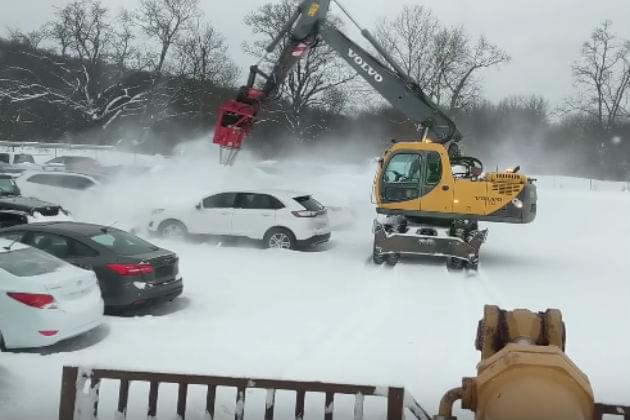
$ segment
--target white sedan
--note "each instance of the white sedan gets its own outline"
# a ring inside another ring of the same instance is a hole
[[[93,329],[102,324],[104,307],[100,290],[95,274],[91,271],[80,269],[42,251],[10,240],[0,239],[0,348],[10,349],[44,347],[81,334]]]
[[[265,246],[272,248],[296,249],[319,244],[329,241],[331,232],[327,209],[310,195],[284,190],[262,190],[260,191],[233,191],[207,195],[198,202],[183,208],[159,209],[154,210],[149,225],[149,231],[165,237],[180,238],[190,235],[210,235],[244,237],[257,240],[262,240]]]

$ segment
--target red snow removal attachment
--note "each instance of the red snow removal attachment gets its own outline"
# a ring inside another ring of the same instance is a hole
[[[250,132],[252,128],[259,109],[259,103],[258,99],[262,95],[261,91],[251,88],[245,88],[241,92],[236,100],[230,100],[223,103],[219,110],[215,126],[213,143],[220,146],[220,162],[224,165],[232,165],[241,146],[245,138]]]

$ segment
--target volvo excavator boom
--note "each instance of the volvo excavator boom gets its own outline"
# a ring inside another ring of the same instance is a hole
[[[236,100],[226,102],[221,108],[215,128],[214,143],[223,147],[222,164],[232,164],[243,141],[250,131],[260,109],[266,102],[277,98],[280,87],[296,63],[306,55],[311,48],[316,48],[319,42],[323,41],[341,57],[362,77],[395,108],[417,123],[424,137],[430,137],[433,142],[443,144],[453,141],[458,142],[462,137],[452,120],[424,93],[417,83],[405,74],[399,66],[366,29],[361,28],[337,0],[305,0],[299,6],[286,25],[266,49],[267,54],[272,53],[282,43],[282,50],[271,72],[267,74],[260,69],[260,63],[251,67],[247,85],[242,87]],[[327,19],[329,12],[331,1],[336,3],[359,29],[385,62],[378,59],[345,35]],[[264,79],[262,86],[256,84],[258,78]]]

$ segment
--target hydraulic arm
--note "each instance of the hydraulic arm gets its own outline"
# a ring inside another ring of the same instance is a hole
[[[224,103],[220,110],[214,133],[214,143],[222,147],[222,163],[231,165],[243,141],[251,130],[262,104],[277,97],[280,87],[293,67],[311,48],[315,48],[322,39],[378,92],[397,109],[419,125],[424,137],[430,137],[433,142],[445,144],[452,140],[458,142],[462,137],[452,120],[430,99],[414,81],[407,77],[397,64],[366,29],[360,29],[362,34],[386,62],[381,61],[351,40],[327,20],[331,0],[304,0],[284,28],[266,49],[268,54],[283,44],[279,57],[270,74],[266,74],[257,65],[251,66],[248,83],[240,89],[237,99]],[[336,0],[332,0],[339,5],[341,9],[356,25],[356,22]],[[256,84],[258,76],[265,80],[261,87]]]

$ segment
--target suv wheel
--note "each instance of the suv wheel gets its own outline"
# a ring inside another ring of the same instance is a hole
[[[161,223],[158,228],[158,233],[161,237],[171,239],[185,239],[188,235],[188,231],[185,225],[181,222],[177,220],[168,220]]]
[[[275,228],[266,233],[264,240],[264,245],[268,248],[291,249],[295,249],[297,242],[295,237],[293,233],[287,229],[279,228]]]

